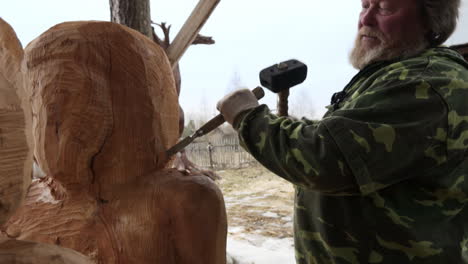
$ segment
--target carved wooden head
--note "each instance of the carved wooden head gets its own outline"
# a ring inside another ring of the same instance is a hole
[[[46,175],[52,176],[63,184],[116,183],[123,183],[133,178],[165,166],[167,161],[162,152],[178,140],[178,101],[172,71],[164,51],[156,44],[138,32],[117,24],[106,22],[87,21],[89,22],[69,22],[57,25],[47,31],[28,45],[25,51],[25,55],[33,112],[33,125],[35,146],[35,157]]]

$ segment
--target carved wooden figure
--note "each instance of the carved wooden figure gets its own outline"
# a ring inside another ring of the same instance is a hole
[[[19,99],[24,96],[23,76],[20,69],[21,62],[23,58],[23,49],[12,28],[0,18],[0,149],[0,224],[4,224],[8,218],[21,204],[31,181],[32,158],[30,130],[31,118],[27,101]],[[91,263],[86,257],[72,250],[63,248],[57,246],[11,239],[1,235],[0,240],[0,264],[10,264],[14,263],[21,264],[84,264]]]
[[[168,169],[169,161],[163,152],[178,140],[179,105],[170,63],[161,47],[136,31],[113,22],[65,22],[51,28],[26,47],[24,62],[33,114],[34,157],[46,176],[34,182],[29,190],[25,203],[9,221],[5,227],[5,232],[10,237],[60,245],[78,251],[89,257],[96,263],[223,264],[226,256],[226,217],[222,194],[212,180],[205,176],[186,176],[174,169]]]
[[[32,157],[25,131],[30,129],[25,114],[19,94],[21,91],[23,78],[20,69],[21,62],[23,58],[23,49],[12,28],[4,21],[0,18],[0,206],[0,222],[3,223],[7,220],[23,200],[26,191],[31,181]]]

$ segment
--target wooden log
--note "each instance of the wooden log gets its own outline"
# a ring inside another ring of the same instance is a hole
[[[11,263],[20,264],[91,264],[90,260],[85,256],[70,249],[62,248],[54,245],[37,243],[35,242],[8,239],[6,240],[0,241],[0,264],[13,264]]]
[[[3,224],[15,211],[23,200],[31,181],[32,160],[31,131],[31,118],[28,100],[22,100],[25,96],[23,73],[20,68],[23,58],[23,49],[14,31],[8,23],[0,18],[0,146],[0,202],[1,206],[0,215],[0,223]],[[13,263],[22,264],[63,264],[86,264],[91,263],[87,257],[72,250],[49,245],[4,238],[0,242],[0,264],[9,264]]]
[[[6,234],[15,238],[59,245],[76,250],[91,258],[94,263],[121,263],[214,264],[225,263],[227,224],[223,197],[215,183],[205,176],[186,176],[175,170],[165,168],[170,165],[163,152],[178,140],[178,111],[177,94],[170,64],[162,48],[138,32],[114,23],[104,22],[69,22],[55,26],[28,45],[24,53],[33,111],[35,157],[46,176],[33,182],[24,204],[5,226]]]
[[[32,153],[28,144],[28,138],[26,133],[30,128],[27,123],[28,118],[25,113],[28,112],[23,109],[19,94],[22,94],[22,75],[20,69],[21,62],[23,58],[23,49],[15,33],[8,23],[0,18],[0,206],[0,223],[4,223],[13,213],[23,200],[27,189],[31,181],[32,159]]]

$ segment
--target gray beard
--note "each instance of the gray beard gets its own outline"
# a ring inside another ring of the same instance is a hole
[[[426,49],[428,45],[427,41],[423,38],[419,38],[414,40],[403,43],[389,42],[383,42],[378,46],[369,50],[364,50],[361,46],[359,34],[355,41],[355,44],[349,56],[349,60],[353,67],[359,70],[361,70],[368,65],[376,62],[392,60],[397,59],[404,59],[415,55],[421,52]]]

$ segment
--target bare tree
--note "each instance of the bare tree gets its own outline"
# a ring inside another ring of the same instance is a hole
[[[152,39],[153,39],[165,49],[167,49],[170,43],[169,36],[170,26],[166,26],[166,23],[156,24],[162,28],[164,39],[161,39],[156,35],[152,26],[153,23],[151,18],[150,5],[150,0],[109,0],[110,5],[111,21],[117,23],[127,26],[138,31]],[[198,34],[191,44],[193,45],[198,44],[215,44],[212,38]]]
[[[169,37],[171,26],[167,26],[165,22],[158,24],[152,22],[150,11],[150,0],[109,0],[110,5],[111,21],[127,26],[138,31],[147,36],[158,44],[167,52],[170,45],[170,39]],[[172,67],[173,69],[173,73],[176,84],[177,93],[180,94],[181,82],[180,70],[177,62]],[[209,37],[198,34],[197,35],[191,44],[193,45],[198,44],[214,44],[214,40],[210,37]],[[159,26],[163,32],[164,38],[159,38],[151,24],[155,24]],[[183,129],[184,124],[184,117],[182,108],[180,108],[180,124]],[[206,20],[211,12],[205,14]],[[180,132],[182,135],[182,128]]]
[[[153,32],[151,24],[150,7],[150,0],[109,0],[110,5],[111,17],[111,21],[127,26],[134,29],[151,38],[153,37]]]

